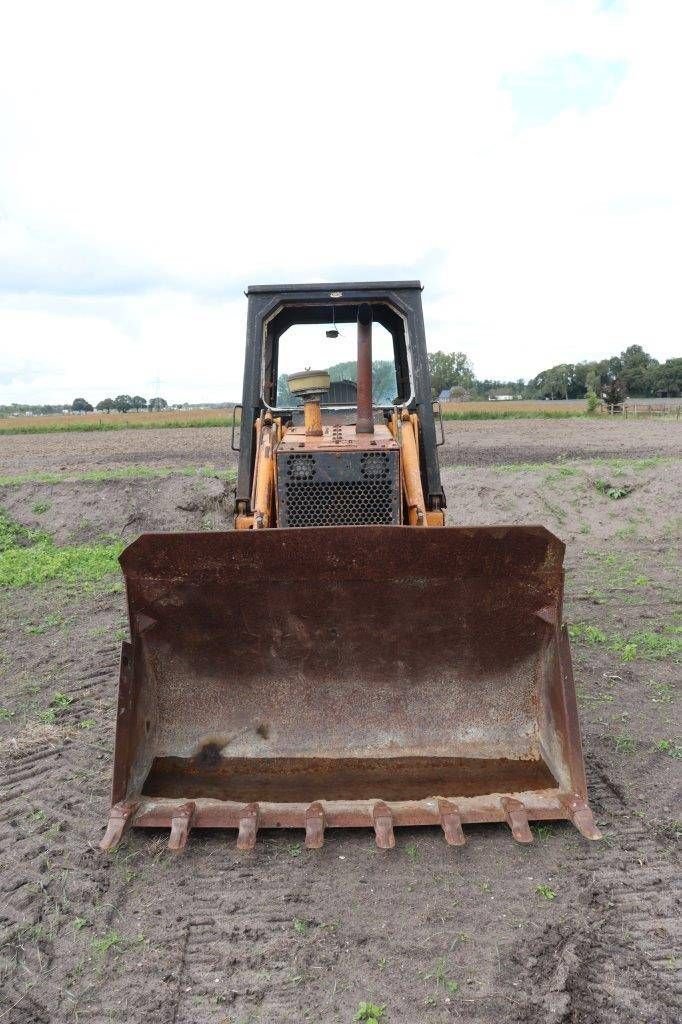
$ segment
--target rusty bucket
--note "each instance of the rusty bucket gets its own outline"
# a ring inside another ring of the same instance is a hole
[[[382,848],[394,845],[394,826],[439,825],[450,844],[464,843],[463,824],[506,821],[518,841],[531,841],[530,819],[569,819],[589,838],[599,838],[588,805],[567,634],[561,624],[564,544],[542,527],[426,528],[371,526],[142,536],[120,556],[127,588],[131,639],[122,649],[112,808],[103,848],[113,848],[129,826],[170,828],[170,848],[182,849],[192,828],[221,827],[238,829],[238,847],[251,848],[260,828],[301,828],[310,847],[321,846],[326,827],[372,827]]]

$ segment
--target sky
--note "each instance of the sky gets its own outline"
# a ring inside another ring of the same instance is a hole
[[[554,363],[603,358],[638,343],[660,360],[681,355],[680,251],[682,228],[681,60],[682,5],[675,0],[601,2],[582,0],[468,0],[289,2],[46,2],[0,0],[0,403],[65,403],[80,395],[93,402],[124,392],[191,402],[240,399],[246,310],[245,287],[257,283],[420,278],[430,350],[466,351],[479,378],[529,378]]]

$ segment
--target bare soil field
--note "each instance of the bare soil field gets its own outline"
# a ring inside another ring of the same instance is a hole
[[[554,461],[573,458],[608,457],[634,457],[679,454],[682,435],[682,422],[670,420],[625,420],[617,416],[593,419],[453,421],[444,423],[446,443],[441,452],[441,464],[492,465],[501,463]],[[208,427],[200,429],[174,428],[62,434],[11,435],[0,438],[0,475],[26,473],[32,471],[81,471],[137,465],[162,466],[213,466],[221,468],[234,464],[229,431],[221,427]]]
[[[167,834],[138,830],[108,858],[97,850],[109,803],[119,647],[127,629],[123,592],[116,574],[87,585],[54,581],[0,590],[0,1024],[65,1024],[75,1022],[143,1024],[350,1024],[362,1000],[384,1006],[383,1024],[442,1024],[449,1021],[559,1024],[673,1024],[682,1011],[680,871],[675,848],[680,835],[680,502],[682,422],[607,420],[449,422],[441,457],[450,524],[542,523],[567,542],[565,619],[570,623],[590,798],[605,839],[590,845],[567,823],[534,826],[535,843],[521,847],[501,825],[467,826],[467,846],[447,847],[438,829],[398,829],[395,851],[377,851],[370,832],[330,830],[322,850],[306,852],[300,833],[265,832],[252,854],[238,854],[233,833],[194,832],[182,858],[166,851]],[[45,531],[59,547],[132,539],[143,531],[230,528],[234,483],[211,471],[235,468],[227,429],[202,428],[0,437],[0,477],[23,476],[25,482],[0,485],[0,510],[26,529]],[[109,479],[107,470],[141,467],[172,469],[160,477]],[[50,483],[24,477],[32,473],[58,474]],[[76,479],[92,469],[103,470],[100,480]]]

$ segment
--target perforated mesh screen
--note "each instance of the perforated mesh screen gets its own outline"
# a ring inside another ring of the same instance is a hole
[[[392,524],[399,522],[398,461],[396,452],[346,452],[341,455],[305,452],[284,454],[278,457],[278,490],[280,513],[280,525],[289,527],[347,525]]]

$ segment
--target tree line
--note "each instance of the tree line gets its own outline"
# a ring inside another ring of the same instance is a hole
[[[81,397],[74,399],[71,405],[72,412],[91,412],[95,410],[110,413],[115,410],[119,412],[140,411],[147,409],[151,411],[160,411],[168,407],[167,401],[160,397],[155,397],[147,401],[144,397],[137,395],[133,396],[122,394],[113,399],[105,398],[94,406],[85,399]]]
[[[584,361],[573,364],[563,363],[544,370],[528,381],[479,380],[475,378],[469,359],[463,352],[450,353],[438,352],[428,354],[434,397],[449,390],[454,398],[490,397],[496,393],[510,394],[514,397],[530,399],[570,399],[585,398],[593,395],[599,398],[617,395],[637,397],[675,397],[682,394],[682,358],[673,358],[661,363],[649,354],[639,345],[632,345],[616,356],[597,361]]]
[[[559,364],[543,370],[530,380],[476,379],[469,357],[463,352],[429,352],[428,359],[433,395],[437,397],[445,392],[454,400],[485,399],[502,394],[528,399],[604,399],[609,402],[619,402],[625,397],[676,397],[682,395],[682,358],[678,357],[659,362],[639,345],[631,345],[618,355],[601,360]],[[146,400],[143,396],[122,394],[112,398],[105,398],[94,406],[83,397],[75,398],[70,407],[73,412],[99,412],[161,411],[169,406],[162,396]],[[390,359],[373,362],[373,399],[380,404],[391,404],[396,394],[395,366]],[[31,405],[14,403],[0,407],[0,415],[39,414],[56,414],[64,411],[64,405]],[[356,363],[352,361],[336,364],[328,369],[332,380],[356,380]],[[278,377],[278,404],[283,405],[296,404],[290,393],[286,373]],[[223,408],[231,403],[204,403],[210,407]]]
[[[476,379],[469,357],[463,352],[428,352],[428,361],[434,398],[444,394],[455,400],[486,399],[501,394],[527,399],[567,399],[586,398],[591,395],[610,402],[619,401],[628,396],[672,397],[682,395],[682,358],[674,358],[661,363],[647,353],[638,345],[631,345],[619,355],[597,361],[585,361],[574,364],[560,364],[542,371],[530,380]],[[395,396],[396,388],[395,368],[391,360],[373,362],[373,397],[378,404],[390,404]],[[356,363],[352,361],[331,366],[328,371],[332,380],[356,380]],[[289,390],[286,373],[278,377],[278,404],[283,405],[292,404],[293,400]]]

